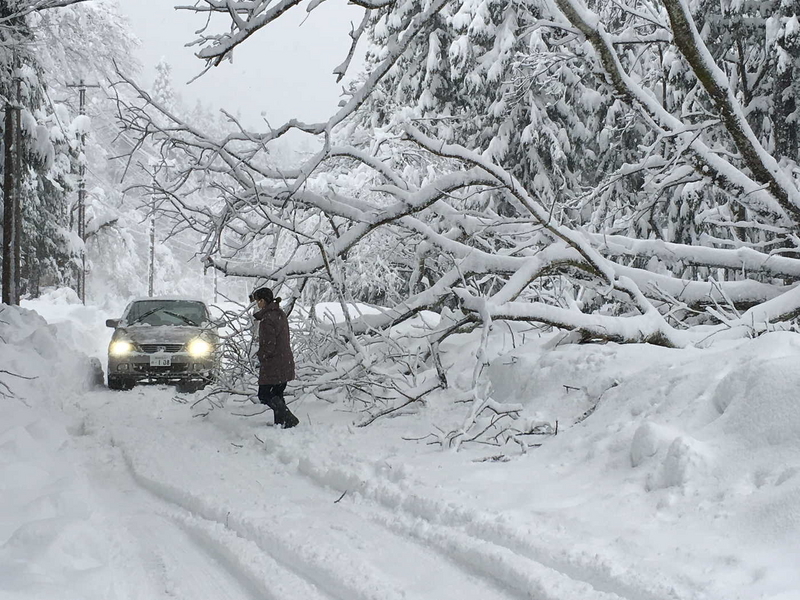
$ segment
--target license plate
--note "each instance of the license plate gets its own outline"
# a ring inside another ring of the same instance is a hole
[[[171,366],[171,357],[166,357],[150,356],[150,366],[159,367],[167,367]]]

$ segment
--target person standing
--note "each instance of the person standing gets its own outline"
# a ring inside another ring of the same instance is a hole
[[[294,427],[299,424],[299,420],[287,407],[284,398],[284,393],[287,383],[295,378],[295,370],[294,359],[290,344],[288,318],[280,306],[281,298],[274,298],[273,293],[269,288],[259,288],[252,293],[250,299],[257,302],[253,316],[258,323],[259,346],[257,354],[260,364],[258,397],[260,402],[273,410],[275,425],[281,426],[285,429]]]

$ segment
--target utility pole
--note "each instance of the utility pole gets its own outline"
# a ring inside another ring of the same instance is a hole
[[[218,273],[216,268],[214,268],[213,271],[213,280],[214,300],[214,304],[218,303],[219,290],[218,287]]]
[[[6,101],[4,143],[5,147],[3,192],[4,196],[2,283],[2,302],[9,305],[19,305],[20,297],[20,270],[21,258],[20,247],[22,223],[21,215],[22,173],[21,98],[21,81],[15,74],[16,103]],[[15,56],[14,69],[18,68],[19,63]]]
[[[154,296],[154,281],[155,259],[155,218],[151,217],[149,229],[150,238],[149,243],[149,261],[148,294],[149,298]]]
[[[77,293],[82,302],[85,304],[86,280],[86,253],[85,244],[86,240],[85,195],[86,190],[85,183],[85,156],[80,157],[79,164],[78,199],[77,212],[77,232],[84,245],[81,251],[81,266],[78,274]],[[83,117],[86,113],[86,88],[99,88],[99,85],[92,85],[86,84],[82,79],[76,84],[68,84],[67,87],[73,88],[77,88],[79,92],[79,114]],[[80,150],[82,155],[85,147],[85,133],[81,133],[80,140]]]

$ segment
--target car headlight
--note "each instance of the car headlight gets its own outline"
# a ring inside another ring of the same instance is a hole
[[[201,339],[193,339],[188,345],[188,351],[191,356],[197,358],[206,356],[211,353],[213,348],[211,344],[205,340]]]
[[[125,356],[129,354],[133,351],[133,345],[131,342],[123,340],[118,340],[113,342],[112,342],[109,348],[109,353],[113,356],[117,357],[121,357]]]

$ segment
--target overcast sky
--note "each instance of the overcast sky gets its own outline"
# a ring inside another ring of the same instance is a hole
[[[293,117],[306,121],[324,120],[336,109],[341,88],[331,71],[345,59],[348,49],[350,22],[360,22],[361,11],[342,0],[322,3],[302,22],[307,15],[304,6],[296,7],[256,34],[234,52],[234,63],[225,62],[190,84],[186,83],[202,70],[204,63],[193,55],[197,48],[185,46],[197,37],[195,31],[205,23],[201,16],[185,10],[177,11],[173,6],[190,4],[185,0],[118,0],[121,12],[129,17],[135,33],[142,42],[140,59],[144,67],[142,77],[147,88],[152,84],[155,64],[164,56],[172,67],[175,87],[190,108],[198,98],[211,108],[223,108],[235,114],[239,112],[246,123],[253,126],[265,116],[274,127]]]

